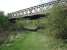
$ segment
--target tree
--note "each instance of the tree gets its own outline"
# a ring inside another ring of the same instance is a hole
[[[48,28],[48,32],[52,34],[53,35],[58,38],[59,37],[64,38],[62,39],[67,38],[67,9],[62,7],[63,6],[56,5],[54,6],[50,9],[50,10],[47,20],[46,27]]]
[[[6,29],[8,26],[8,17],[4,16],[0,16],[0,29]]]

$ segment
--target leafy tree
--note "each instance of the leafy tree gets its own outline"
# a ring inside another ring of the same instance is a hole
[[[64,39],[65,38],[67,38],[67,9],[62,7],[63,6],[60,6],[56,5],[58,6],[55,5],[54,7],[50,9],[49,14],[47,19],[46,26],[48,28],[48,32],[52,34],[51,35],[55,36],[54,35],[57,37],[60,37]]]
[[[9,26],[8,21],[8,17],[4,16],[0,16],[0,30],[8,29],[6,28]]]

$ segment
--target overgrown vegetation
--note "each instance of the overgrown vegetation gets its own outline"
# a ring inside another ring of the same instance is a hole
[[[8,18],[5,16],[0,16],[0,28],[3,29],[7,28],[8,26]]]
[[[26,19],[21,19],[17,20],[15,24],[12,24],[8,22],[8,18],[6,17],[0,17],[1,21],[0,19],[0,26],[3,30],[4,31],[5,30],[9,32],[9,35],[10,33],[8,40],[7,38],[5,43],[7,43],[5,46],[0,48],[0,50],[66,50],[67,48],[67,42],[66,44],[67,40],[66,42],[67,36],[67,8],[61,5],[57,5],[59,4],[55,5],[50,9],[49,10],[48,15],[46,14],[48,16],[44,17],[43,17],[39,19],[34,19],[30,20]],[[35,31],[30,31],[33,30]]]
[[[0,44],[2,44],[7,39],[7,36],[8,36],[8,32],[7,32],[8,30],[7,29],[8,29],[8,18],[6,16],[0,16]],[[6,31],[7,30],[7,31]]]
[[[67,40],[67,8],[63,8],[62,6],[55,6],[51,9],[50,10],[47,20],[46,25],[47,30],[48,29],[49,34],[53,33],[51,34],[55,35],[55,37],[59,38],[59,37],[63,39],[65,39],[66,38]]]

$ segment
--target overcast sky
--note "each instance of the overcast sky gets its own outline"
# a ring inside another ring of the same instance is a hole
[[[5,15],[6,14],[10,12],[13,12],[19,10],[33,6],[43,3],[49,2],[53,0],[0,0],[0,11],[5,11]]]

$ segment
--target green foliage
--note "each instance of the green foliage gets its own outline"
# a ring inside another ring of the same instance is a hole
[[[47,27],[49,31],[47,32],[52,33],[56,36],[60,37],[60,35],[63,39],[65,36],[64,34],[67,34],[67,30],[66,32],[67,28],[67,11],[63,8],[61,7],[63,6],[53,6],[55,7],[51,8],[47,19],[46,26]]]
[[[6,29],[8,26],[8,17],[4,16],[0,16],[0,28],[3,29],[1,28]]]
[[[5,47],[0,48],[0,50],[66,50],[67,49],[67,45],[62,43],[64,42],[61,40],[57,40],[59,41],[55,40],[57,39],[51,38],[48,36],[46,36],[46,33],[44,34],[37,32],[26,32],[26,35],[24,36],[19,36],[22,37],[17,39],[12,43],[7,44]],[[21,35],[22,35],[22,34],[21,33]]]
[[[44,22],[42,21],[44,21],[43,17],[42,19],[32,20],[24,20],[26,19],[22,20],[17,20],[16,24],[18,28],[24,28],[22,27],[33,28],[39,26],[41,26]]]

